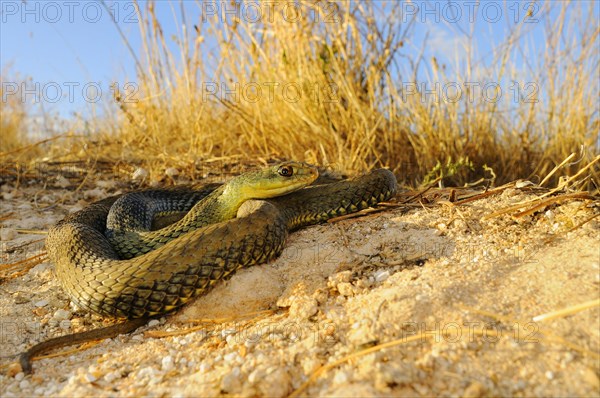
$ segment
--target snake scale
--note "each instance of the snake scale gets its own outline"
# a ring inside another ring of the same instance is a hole
[[[107,223],[112,206],[120,196],[104,199],[68,216],[49,231],[46,246],[51,260],[55,263],[57,276],[63,288],[77,305],[103,316],[134,319],[158,315],[174,310],[193,298],[204,294],[217,282],[229,276],[240,268],[265,263],[277,257],[282,251],[288,232],[305,226],[322,222],[333,217],[359,211],[386,200],[396,193],[397,186],[395,177],[389,170],[379,169],[353,179],[326,184],[305,186],[317,178],[316,168],[296,161],[262,170],[276,171],[282,179],[303,176],[301,183],[285,183],[283,189],[270,183],[267,190],[280,196],[259,200],[251,200],[256,187],[245,190],[248,198],[224,205],[230,214],[213,224],[205,225],[209,217],[199,216],[204,221],[176,227],[165,227],[171,232],[151,237],[151,250],[144,249],[132,254],[120,255],[106,237]],[[220,185],[214,185],[200,189],[192,188],[156,189],[140,191],[150,202],[156,198],[168,198],[179,203],[177,211],[199,212],[195,209],[209,208],[220,194],[210,194],[226,191],[231,184]],[[293,175],[282,175],[284,168]]]

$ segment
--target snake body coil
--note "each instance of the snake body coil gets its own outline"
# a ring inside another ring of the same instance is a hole
[[[208,225],[200,223],[183,234],[175,233],[175,238],[152,237],[151,242],[161,242],[151,251],[142,250],[135,258],[122,259],[105,235],[110,208],[120,197],[108,198],[90,205],[64,219],[49,231],[46,246],[50,257],[56,265],[56,274],[64,289],[75,303],[100,315],[124,318],[135,318],[151,316],[174,310],[193,298],[205,293],[218,281],[229,276],[238,269],[267,262],[281,254],[288,231],[325,221],[333,217],[365,209],[391,197],[396,192],[396,179],[389,170],[379,169],[355,179],[323,185],[313,185],[286,195],[258,201],[248,200],[236,209],[238,217]],[[180,209],[186,209],[199,200],[195,206],[206,206],[201,199],[216,200],[211,192],[226,189],[214,185],[203,189],[184,188],[142,191],[145,196],[178,201]],[[186,228],[180,225],[176,231]]]

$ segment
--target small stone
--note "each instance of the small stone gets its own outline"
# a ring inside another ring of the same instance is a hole
[[[95,382],[97,380],[96,376],[90,373],[86,373],[84,377],[85,381],[89,383]]]
[[[374,276],[375,281],[379,283],[380,283],[388,279],[390,275],[389,271],[378,271]]]
[[[551,371],[547,371],[545,372],[545,376],[548,380],[552,380],[554,377],[554,373]]]
[[[20,372],[15,375],[15,380],[19,381],[23,380],[25,375],[24,376],[24,372]]]
[[[29,388],[30,382],[28,380],[24,379],[25,380],[21,380],[19,384],[19,388],[22,390],[27,388],[28,386]]]
[[[66,330],[70,329],[71,327],[71,321],[67,319],[68,320],[64,320],[60,321],[59,325],[58,325],[61,329]]]
[[[163,357],[163,358],[161,363],[163,372],[164,371],[168,371],[172,369],[173,369],[174,365],[173,359],[170,355]]]
[[[49,304],[49,301],[47,300],[41,300],[34,303],[34,306],[39,308],[44,307]]]
[[[53,318],[58,321],[67,320],[71,318],[71,312],[63,309],[59,309],[53,314]]]
[[[148,327],[152,327],[157,326],[160,324],[160,321],[156,319],[153,319],[149,321],[147,325]]]

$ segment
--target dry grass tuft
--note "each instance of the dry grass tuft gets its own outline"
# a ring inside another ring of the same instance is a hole
[[[280,17],[255,23],[243,20],[212,18],[200,23],[182,8],[173,10],[182,22],[175,49],[166,38],[153,1],[140,11],[140,31],[144,42],[138,66],[138,102],[130,101],[127,91],[115,95],[119,111],[104,132],[81,141],[73,138],[72,149],[50,152],[54,159],[100,159],[118,164],[141,165],[159,176],[170,166],[195,177],[207,161],[225,163],[240,159],[257,159],[259,163],[276,158],[294,158],[341,169],[353,173],[376,167],[389,167],[403,180],[412,185],[423,183],[426,175],[456,185],[483,178],[491,184],[500,184],[523,177],[538,182],[570,154],[577,153],[577,157],[544,183],[556,184],[560,175],[574,175],[600,151],[598,92],[598,28],[592,4],[558,2],[542,4],[539,16],[546,35],[545,48],[534,51],[518,39],[527,34],[526,24],[516,24],[505,40],[493,49],[495,63],[483,65],[476,51],[473,33],[464,33],[465,50],[455,65],[440,64],[436,58],[426,59],[421,55],[428,43],[416,43],[412,28],[414,22],[401,22],[401,2],[318,2],[298,1],[304,10],[317,8],[336,19],[311,18],[308,12],[297,22],[291,23]],[[532,81],[516,100],[496,103],[463,95],[457,101],[429,100],[420,89],[407,96],[406,88],[473,81],[502,83]],[[587,169],[587,182],[578,189],[596,189],[600,180],[598,167]],[[12,147],[21,140],[14,133],[19,127],[11,127]],[[523,65],[520,56],[534,61]],[[421,54],[414,51],[421,44]]]

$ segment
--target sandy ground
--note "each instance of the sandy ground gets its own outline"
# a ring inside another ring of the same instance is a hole
[[[532,321],[536,316],[598,299],[600,290],[600,217],[571,232],[567,231],[599,211],[586,200],[570,200],[518,219],[508,214],[483,220],[483,216],[521,201],[534,198],[534,194],[511,188],[501,194],[460,206],[395,208],[360,218],[307,228],[291,235],[282,256],[272,263],[240,271],[234,277],[174,315],[155,320],[134,333],[103,341],[84,350],[34,362],[34,375],[24,376],[11,356],[44,339],[106,325],[111,323],[73,307],[53,276],[53,265],[46,261],[17,277],[5,276],[0,282],[1,340],[0,396],[216,396],[220,395],[284,397],[300,389],[301,395],[322,396],[598,396],[600,392],[600,310],[598,306],[545,321]],[[2,185],[1,262],[7,264],[43,253],[43,235],[31,233],[47,229],[69,212],[116,191],[106,182],[87,192]],[[328,367],[304,384],[319,368],[341,362]],[[163,338],[155,334],[160,332],[176,332]]]

